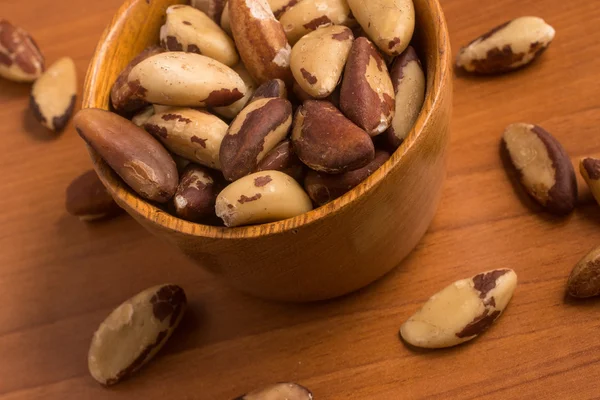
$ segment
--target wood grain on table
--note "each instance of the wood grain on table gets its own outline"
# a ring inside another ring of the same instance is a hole
[[[565,281],[574,263],[600,241],[600,211],[579,176],[581,204],[572,216],[559,220],[532,210],[518,198],[499,161],[499,138],[506,124],[523,121],[540,124],[563,143],[574,162],[587,155],[600,156],[600,78],[599,8],[595,1],[443,0],[454,53],[472,38],[507,19],[524,15],[541,16],[556,28],[557,35],[549,50],[533,65],[516,73],[492,78],[456,77],[451,152],[443,199],[431,228],[413,254],[386,278],[351,296],[324,303],[300,306],[262,302],[228,289],[125,216],[96,225],[84,225],[64,212],[64,189],[75,176],[92,167],[83,144],[70,125],[58,138],[45,133],[27,110],[29,86],[0,80],[0,227],[0,399],[229,399],[257,387],[279,381],[295,381],[313,389],[316,399],[520,398],[579,399],[600,397],[600,304],[595,300],[575,302],[564,299]],[[184,285],[191,305],[181,327],[157,358],[138,375],[112,389],[101,388],[87,373],[87,351],[92,333],[107,314],[122,301],[148,286],[169,281]],[[466,345],[439,351],[414,351],[404,346],[396,335],[401,324],[432,294],[455,280],[492,268],[515,268],[520,284],[506,312],[486,334]],[[73,57],[78,67],[80,88],[99,35],[122,1],[0,0],[0,15],[32,32],[50,63],[65,55]]]

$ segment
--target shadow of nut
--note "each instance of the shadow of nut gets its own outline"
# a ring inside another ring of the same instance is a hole
[[[88,365],[91,375],[100,383],[107,386],[115,384],[133,374],[151,360],[164,345],[180,322],[184,313],[187,301],[183,289],[176,285],[166,284],[147,289],[128,300],[115,309],[102,323],[93,336],[88,355]]]
[[[67,188],[65,206],[68,213],[79,218],[80,220],[88,222],[112,217],[117,215],[122,212],[121,208],[115,203],[112,197],[107,190],[98,177],[95,171],[91,170],[86,172],[74,180]]]

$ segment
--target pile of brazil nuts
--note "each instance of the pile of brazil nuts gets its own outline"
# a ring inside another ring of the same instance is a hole
[[[297,216],[334,200],[358,185],[386,162],[412,129],[424,102],[426,79],[417,52],[410,44],[414,29],[415,17],[412,0],[382,0],[366,2],[355,0],[228,0],[200,0],[188,5],[174,5],[168,8],[156,45],[147,48],[130,62],[115,81],[111,91],[112,111],[85,109],[75,116],[75,126],[80,135],[139,196],[188,221],[232,227],[276,221]]]

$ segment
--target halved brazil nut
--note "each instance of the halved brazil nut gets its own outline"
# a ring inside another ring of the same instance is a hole
[[[246,394],[235,399],[236,400],[312,400],[314,395],[306,388],[294,383],[278,383]]]
[[[257,88],[254,94],[249,103],[253,102],[257,100],[268,98],[278,98],[287,99],[288,92],[285,84],[286,83],[279,79],[274,79],[265,82]]]
[[[366,166],[374,157],[374,145],[368,134],[350,121],[336,108],[331,103],[324,101],[308,100],[297,111],[295,116],[292,137],[295,150],[299,158],[308,166],[317,171],[336,174],[353,170]]]
[[[220,150],[220,159],[223,175],[228,181],[235,181],[252,172],[265,155],[287,136],[292,123],[292,107],[290,101],[280,98],[268,98],[255,101],[245,107],[231,124],[222,142]]]
[[[539,126],[523,123],[516,123],[507,127],[503,135],[502,144],[510,159],[512,165],[519,175],[520,182],[526,190],[529,195],[550,212],[560,215],[570,213],[574,209],[577,198],[577,186],[575,173],[569,157],[562,145],[549,133]]]
[[[424,73],[417,55],[413,47],[409,46],[394,62],[391,68],[391,77],[395,95],[395,113],[391,124],[386,133],[388,140],[394,148],[399,147],[413,127],[420,113],[425,97],[426,81]]]
[[[244,97],[246,90],[246,86],[240,76],[233,70],[220,62],[199,54],[179,52],[165,52],[148,58],[142,61],[131,70],[128,79],[128,84],[137,88],[136,95],[144,101],[165,105],[185,107],[207,107],[227,106]]]
[[[324,98],[328,96],[334,91],[341,79],[342,73],[350,52],[354,38],[351,30],[344,26],[330,26],[321,28],[302,37],[292,48],[291,67],[295,80],[304,91],[314,98]]]
[[[346,66],[340,94],[340,109],[352,121],[372,136],[379,135],[387,130],[393,118],[395,109],[395,97],[393,85],[386,65],[380,54],[373,44],[367,38],[359,38],[354,41]]]
[[[240,63],[233,67],[233,71],[237,72],[245,84],[246,88],[246,92],[243,98],[240,99],[228,106],[220,107],[214,107],[212,110],[217,114],[228,119],[234,119],[239,113],[249,102],[253,96],[257,85],[241,61]]]
[[[214,21],[218,24],[224,11],[227,0],[191,0],[190,3],[191,6],[203,12]]]
[[[272,79],[282,79],[287,85],[291,83],[290,59],[291,49],[280,22],[276,19],[269,5],[266,0],[229,0],[228,4],[231,27],[234,39],[240,55],[246,67],[255,80],[260,84]]]
[[[268,170],[276,170],[287,174],[295,179],[296,181],[301,182],[304,175],[304,166],[295,153],[293,146],[290,140],[284,140],[269,152],[265,156],[259,163],[254,172],[258,172]]]
[[[567,284],[567,291],[571,296],[579,298],[586,298],[600,295],[600,247],[596,247],[583,257],[574,267],[569,277]]]
[[[243,177],[228,186],[218,195],[216,203],[216,212],[218,217],[222,219],[226,226],[231,227],[277,221],[297,216],[312,210],[312,204],[308,196],[297,182],[291,177],[279,171],[263,171]]]
[[[517,276],[512,269],[498,269],[479,274],[467,279],[456,281],[431,297],[421,308],[402,325],[400,333],[403,339],[411,345],[424,348],[441,348],[454,346],[473,339],[489,328],[505,309],[513,295],[517,284]]]
[[[585,158],[580,161],[580,172],[596,201],[600,204],[600,159],[594,158]]]
[[[181,179],[176,193],[173,200],[176,215],[181,218],[193,222],[201,222],[215,215],[215,203],[219,188],[213,176],[213,172],[206,168],[191,163],[184,171],[181,175]]]
[[[220,147],[228,128],[227,124],[217,117],[205,111],[196,110],[187,108],[174,108],[165,112],[156,114],[148,119],[143,127],[155,137],[162,142],[167,149],[176,154],[193,162],[215,169],[220,169],[219,154]]]
[[[44,70],[44,58],[40,50],[31,35],[23,29],[12,24],[4,19],[0,18],[0,77],[19,82],[31,82],[37,79],[41,75]]]
[[[112,217],[118,214],[122,211],[114,201],[112,197],[98,177],[95,171],[90,170],[73,180],[66,190],[66,200],[65,204],[67,212],[83,221],[89,222]]]
[[[409,44],[413,35],[415,23],[415,13],[413,0],[347,0],[354,16],[364,30],[381,51],[390,56],[396,56],[403,52]]]
[[[161,203],[165,203],[173,197],[179,181],[176,166],[170,155],[160,143],[149,134],[128,120],[113,113],[99,109],[85,109],[78,112],[74,118],[74,123],[78,133],[132,189],[145,199]]]
[[[61,132],[66,126],[72,116],[75,105],[77,90],[77,78],[75,64],[71,58],[65,57],[60,59],[50,66],[33,84],[30,99],[30,107],[36,119],[45,127],[54,132]]]
[[[237,64],[239,60],[233,40],[208,16],[201,11],[193,7],[184,5],[173,5],[168,8],[166,12],[167,17],[166,22],[161,28],[160,33],[160,38],[162,46],[170,51],[183,51],[205,55],[231,67]]]
[[[467,71],[482,74],[493,74],[507,72],[527,65],[540,55],[550,44],[555,35],[555,30],[542,19],[537,17],[527,16],[514,19],[498,26],[474,40],[459,51],[456,62],[457,67],[462,68]]]
[[[177,285],[165,284],[147,289],[128,300],[115,309],[102,323],[94,334],[88,354],[88,367],[91,374],[99,383],[108,386],[115,384],[136,372],[154,357],[164,345],[178,325],[183,316],[187,301],[183,289]]]

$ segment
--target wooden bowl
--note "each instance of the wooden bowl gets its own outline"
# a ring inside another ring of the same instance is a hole
[[[198,264],[239,290],[262,298],[300,302],[328,299],[354,291],[378,279],[398,265],[414,248],[428,228],[437,207],[445,174],[446,155],[449,142],[449,123],[451,111],[451,54],[444,16],[437,0],[415,0],[417,31],[414,40],[426,70],[428,84],[424,107],[414,128],[405,142],[381,168],[351,192],[325,206],[291,219],[262,225],[236,228],[222,228],[190,223],[174,217],[142,199],[132,192],[93,150],[89,149],[96,171],[119,205],[149,231],[172,243]],[[88,71],[85,85],[83,107],[108,109],[110,88],[120,72],[131,59],[149,45],[157,43],[166,8],[184,0],[127,0],[102,36]]]

